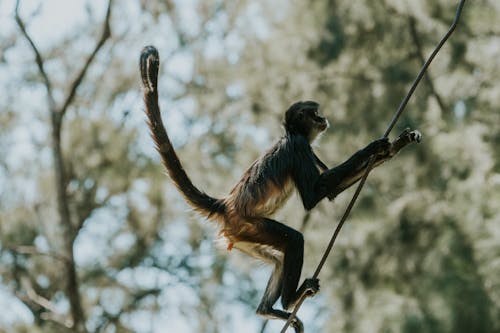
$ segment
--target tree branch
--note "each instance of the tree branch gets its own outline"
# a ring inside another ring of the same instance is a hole
[[[45,307],[41,304],[38,303],[25,293],[18,291],[14,292],[15,297],[23,303],[31,312],[35,318],[39,321],[50,321],[60,326],[64,327],[66,329],[71,328],[71,324],[69,319],[62,318],[62,316],[50,311]]]
[[[33,289],[34,288],[29,288],[25,293],[20,291],[15,291],[14,295],[24,304],[29,308],[31,312],[35,315],[41,320],[50,321],[67,329],[72,327],[72,323],[70,319],[66,318],[62,315],[57,313],[54,304],[45,298],[37,294]]]
[[[56,109],[56,104],[53,95],[52,87],[51,82],[45,70],[44,65],[44,61],[38,49],[30,36],[27,31],[24,23],[19,14],[19,8],[20,0],[17,0],[15,8],[15,20],[23,35],[30,45],[35,55],[35,60],[43,80],[44,85],[47,91],[48,104],[52,112]]]
[[[52,258],[65,263],[70,259],[66,257],[55,253],[49,252],[42,252],[37,249],[33,246],[18,246],[14,247],[7,247],[5,248],[15,253],[20,254],[36,256],[44,256]]]
[[[39,323],[45,321],[50,321],[60,326],[64,327],[65,331],[72,326],[69,325],[69,319],[63,315],[58,314],[52,302],[44,297],[38,294],[33,287],[32,283],[25,270],[18,265],[18,259],[17,252],[9,248],[5,248],[14,254],[14,261],[11,269],[13,284],[13,294],[17,299],[23,303],[32,314],[36,322]]]
[[[65,113],[69,106],[73,101],[77,89],[81,83],[90,65],[98,52],[110,35],[110,20],[112,0],[108,1],[106,15],[104,20],[102,33],[93,51],[78,74],[75,80],[71,83],[69,92],[62,106],[59,110],[53,96],[53,92],[50,80],[44,68],[44,60],[41,55],[33,40],[28,33],[25,25],[19,14],[19,7],[20,1],[17,0],[15,10],[15,19],[23,35],[29,43],[35,55],[35,59],[41,76],[47,90],[48,102],[51,115],[52,135],[51,149],[54,161],[55,184],[57,195],[57,203],[61,229],[63,230],[64,244],[64,248],[67,258],[65,265],[66,287],[66,295],[69,299],[72,322],[72,329],[76,332],[86,332],[85,323],[85,318],[79,288],[79,283],[74,258],[73,246],[79,229],[75,229],[72,222],[69,207],[69,200],[67,190],[67,178],[61,143],[61,138],[62,120]]]
[[[93,51],[87,59],[84,65],[70,86],[70,89],[67,96],[64,101],[64,103],[60,110],[62,116],[64,115],[68,107],[72,102],[76,93],[77,89],[81,83],[90,65],[99,51],[106,41],[111,35],[110,24],[110,20],[112,0],[109,0],[107,9],[105,19],[102,26],[102,32],[100,38],[97,43]]]
[[[22,277],[20,283],[21,281],[21,285],[26,292],[25,291],[25,296],[32,302],[45,309],[52,312],[57,312],[55,305],[49,300],[46,298],[38,294],[33,287],[30,282],[28,277]]]
[[[410,15],[409,20],[410,35],[414,44],[416,48],[416,54],[422,66],[425,62],[425,60],[422,49],[423,50],[419,36],[416,27],[416,21],[414,17]],[[429,73],[426,74],[425,79],[431,91],[431,93],[435,98],[439,106],[443,112],[449,111],[449,108],[445,104],[435,88],[433,81]]]

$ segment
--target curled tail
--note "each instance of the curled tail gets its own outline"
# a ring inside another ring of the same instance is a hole
[[[192,182],[186,173],[181,164],[174,149],[163,124],[158,103],[158,89],[159,54],[155,47],[151,46],[147,46],[141,51],[140,62],[140,68],[144,94],[145,110],[148,120],[148,125],[157,149],[161,156],[162,162],[167,170],[170,177],[173,181],[186,200],[193,208],[206,217],[210,217],[224,213],[224,206],[221,200],[216,199],[199,190]]]

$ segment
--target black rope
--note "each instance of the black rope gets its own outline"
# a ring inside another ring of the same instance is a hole
[[[455,29],[458,23],[465,1],[466,0],[460,0],[454,20],[446,34],[442,38],[420,70],[411,87],[399,106],[383,136],[384,137],[388,137],[388,136],[397,122],[427,69],[441,48],[448,39]],[[375,161],[374,156],[369,160],[367,168],[355,192],[335,230],[327,247],[312,277],[313,278],[317,278],[329,255],[340,231],[351,211],[363,187]],[[281,331],[281,333],[285,333],[287,328],[295,317],[306,297],[306,294],[303,294],[295,307]]]

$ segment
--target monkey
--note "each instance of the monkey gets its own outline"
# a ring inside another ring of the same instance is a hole
[[[319,279],[308,278],[298,287],[303,264],[304,240],[302,233],[270,217],[281,208],[296,188],[306,211],[312,210],[323,198],[333,199],[360,179],[368,166],[369,159],[373,156],[375,167],[388,160],[408,144],[421,141],[421,133],[407,129],[392,143],[386,138],[376,139],[339,165],[329,169],[319,158],[310,146],[312,142],[329,127],[328,121],[319,110],[319,104],[313,101],[299,101],[290,106],[285,113],[284,133],[274,145],[252,163],[226,197],[214,198],[196,187],[186,173],[173,147],[163,123],[158,102],[158,90],[159,54],[154,46],[145,46],[140,55],[140,69],[147,122],[151,135],[169,176],[186,201],[195,211],[218,224],[220,235],[226,238],[229,250],[234,248],[273,266],[273,270],[256,313],[269,319],[289,320],[290,311],[304,294],[310,297],[319,292]],[[296,333],[304,333],[303,323],[296,316],[291,323]],[[280,297],[283,310],[272,307]]]

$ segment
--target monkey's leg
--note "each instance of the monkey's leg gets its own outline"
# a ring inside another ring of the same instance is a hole
[[[262,218],[252,221],[252,227],[250,231],[239,235],[239,239],[249,245],[242,246],[237,243],[235,246],[255,257],[265,260],[274,264],[274,269],[261,302],[257,310],[258,314],[271,319],[277,319],[288,320],[290,313],[285,311],[274,309],[273,306],[281,295],[282,301],[285,310],[289,307],[291,303],[295,302],[303,292],[315,293],[319,287],[317,283],[304,284],[310,289],[303,289],[306,287],[297,288],[301,273],[303,261],[304,241],[302,234],[296,230],[276,221],[270,219]],[[303,326],[301,321],[297,317],[292,324],[297,333],[303,333]]]
[[[395,156],[400,150],[409,144],[415,142],[421,142],[422,134],[417,130],[405,129],[392,143],[387,153],[382,155],[377,155],[372,168],[376,167]],[[363,162],[362,164],[357,166],[354,170],[354,172],[340,180],[336,186],[332,189],[328,189],[329,193],[328,196],[331,200],[361,179],[365,172],[369,162]]]
[[[293,308],[304,293],[311,297],[319,291],[319,279],[306,279],[299,289],[297,291],[297,288],[301,273],[303,262],[304,244],[304,240],[301,233],[292,229],[296,232],[295,236],[291,237],[292,241],[287,244],[288,246],[284,251],[283,274],[283,286],[281,294],[281,300],[283,308],[287,310]]]
[[[285,321],[289,319],[290,313],[282,310],[274,309],[273,306],[276,302],[280,296],[282,288],[283,282],[283,265],[282,258],[275,258],[277,259],[275,267],[267,285],[264,295],[257,309],[257,314],[269,319],[280,319]],[[292,325],[296,333],[303,333],[304,331],[303,325],[299,318],[294,318]]]

